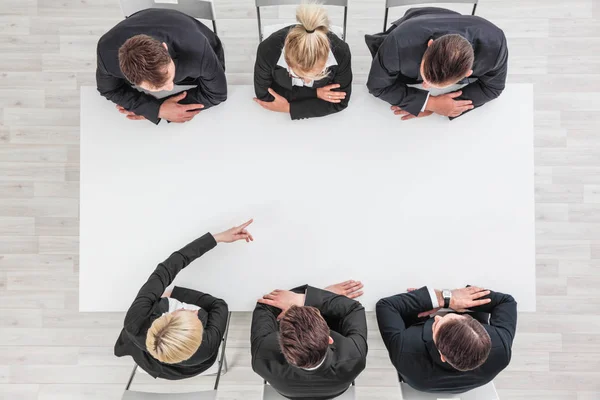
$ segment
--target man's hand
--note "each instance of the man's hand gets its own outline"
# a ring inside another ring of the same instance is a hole
[[[172,293],[172,290],[166,290],[161,297],[162,298],[170,298]]]
[[[144,116],[138,115],[131,111],[126,110],[125,108],[119,105],[116,106],[116,107],[119,112],[125,115],[126,115],[127,119],[134,120],[142,120],[146,119]]]
[[[223,232],[217,234],[213,236],[217,243],[231,243],[240,240],[246,240],[246,242],[253,241],[253,236],[245,229],[253,222],[253,218],[242,225],[231,228]]]
[[[305,301],[305,294],[299,293],[301,294],[296,293],[286,290],[275,290],[270,293],[263,296],[262,298],[258,299],[258,303],[269,305],[278,308],[283,311],[278,315],[277,319],[281,319],[286,311],[293,306],[303,306]]]
[[[333,103],[340,103],[346,96],[346,92],[337,91],[333,91],[333,89],[337,89],[341,86],[338,84],[332,84],[316,89],[317,97],[322,100]]]
[[[393,111],[395,115],[402,115],[401,121],[402,120],[409,120],[415,118],[420,118],[429,116],[433,114],[433,111],[428,111],[420,112],[417,117],[413,115],[397,106],[391,106],[391,110]]]
[[[465,288],[456,289],[452,290],[452,295],[450,303],[450,308],[459,312],[464,312],[471,308],[486,304],[492,301],[489,299],[481,299],[481,298],[490,294],[490,291],[479,287],[470,286]]]
[[[189,121],[201,111],[197,110],[205,107],[201,104],[179,104],[179,102],[187,96],[187,92],[183,92],[164,101],[160,107],[158,118],[165,119],[171,122],[180,123]],[[197,111],[190,111],[195,110]]]
[[[354,299],[363,295],[363,291],[360,290],[365,286],[359,281],[349,280],[344,282],[328,286],[324,289],[339,295],[345,296],[351,299]]]
[[[264,108],[271,111],[281,112],[285,112],[290,113],[290,107],[289,103],[286,98],[276,93],[273,89],[269,88],[268,91],[274,98],[274,100],[270,102],[266,101],[259,100],[258,98],[254,98],[253,100]]]
[[[462,91],[458,91],[456,92],[448,93],[443,95],[435,96],[430,96],[426,106],[426,110],[434,112],[438,114],[450,117],[457,117],[464,112],[474,108],[471,100],[453,100],[462,95]]]

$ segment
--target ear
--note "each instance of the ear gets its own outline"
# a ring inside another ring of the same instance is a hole
[[[428,47],[432,45],[430,44],[432,44],[434,40],[433,39],[429,39],[428,43],[427,44]]]
[[[437,322],[442,319],[442,317],[438,315],[435,315],[434,320],[436,322]]]
[[[164,48],[168,50],[168,47],[166,43],[164,41],[162,44]]]
[[[474,70],[469,70],[466,75],[465,77],[468,77],[472,75],[473,71]]]
[[[332,345],[334,342],[333,338],[330,336],[329,337],[329,345]]]
[[[446,361],[446,360],[442,354],[440,352],[440,357],[441,361],[445,363]]]

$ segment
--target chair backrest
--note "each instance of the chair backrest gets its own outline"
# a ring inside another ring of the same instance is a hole
[[[500,400],[492,381],[485,385],[461,394],[433,393],[426,393],[418,391],[414,389],[402,381],[400,384],[403,400],[432,400],[445,399],[468,400]]]
[[[133,391],[126,390],[123,395],[122,400],[216,400],[217,395],[217,391],[215,390],[199,392],[185,393],[153,393]]]
[[[125,17],[127,17],[139,11],[150,8],[156,8],[171,9],[179,11],[198,19],[205,19],[215,21],[215,17],[214,4],[212,0],[120,0],[122,11]]]
[[[302,2],[302,0],[255,0],[256,7],[270,6],[287,5],[300,5]],[[340,6],[348,7],[348,0],[323,0],[318,3],[324,5]]]
[[[386,8],[402,6],[419,4],[436,3],[464,3],[477,4],[479,0],[386,0]]]
[[[264,384],[263,400],[285,400],[287,399],[277,392],[273,387],[268,384]],[[351,385],[343,394],[333,399],[336,400],[356,400],[356,393],[355,386]]]

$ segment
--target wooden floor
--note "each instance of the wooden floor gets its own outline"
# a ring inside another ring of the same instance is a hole
[[[78,313],[79,85],[95,85],[95,47],[98,37],[122,18],[117,0],[0,0],[0,400],[119,399],[133,362],[112,356],[112,346],[123,321],[123,313],[90,314]],[[600,0],[481,0],[477,14],[492,20],[506,31],[510,51],[509,82],[532,82],[535,86],[535,181],[538,313],[521,313],[512,364],[495,380],[502,399],[569,400],[600,400]],[[252,83],[252,70],[257,42],[255,13],[252,0],[216,0],[219,33],[224,42],[230,84]],[[234,314],[227,354],[231,370],[222,378],[219,399],[259,399],[262,381],[251,371],[249,348],[249,314]],[[381,30],[384,0],[352,0],[349,13],[348,38],[353,54],[355,82],[364,84],[370,60],[362,35]],[[399,397],[396,379],[374,323],[373,315],[369,315],[370,343],[368,367],[356,382],[360,399],[391,399]],[[149,390],[182,391],[212,384],[212,377],[175,383],[153,381],[144,375],[137,377],[135,387]],[[293,15],[290,7],[263,11],[266,23],[281,22],[280,18]],[[341,24],[341,12],[331,13],[335,23]],[[397,9],[391,19],[403,13]],[[466,13],[469,7],[455,8]]]

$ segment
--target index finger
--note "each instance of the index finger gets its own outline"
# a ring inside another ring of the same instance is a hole
[[[481,299],[483,300],[478,300],[472,301],[470,308],[486,304],[491,302],[491,299]]]
[[[472,100],[456,100],[455,103],[457,106],[461,106],[470,105],[472,104]]]
[[[186,112],[187,111],[195,109],[204,108],[204,105],[200,104],[189,104],[187,105],[182,105],[182,106]]]
[[[243,224],[238,227],[239,229],[243,229],[250,225],[253,221],[253,219],[251,219],[249,220]]]

